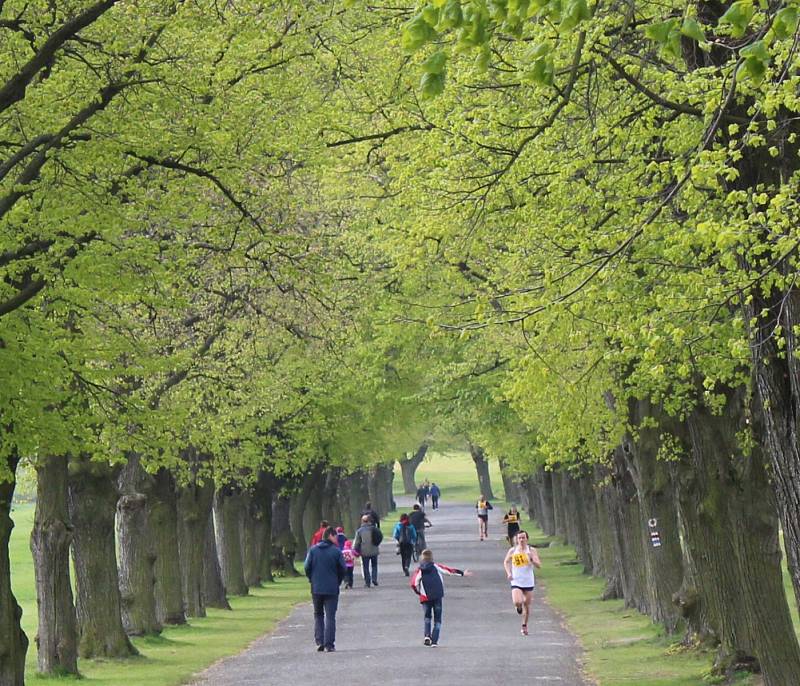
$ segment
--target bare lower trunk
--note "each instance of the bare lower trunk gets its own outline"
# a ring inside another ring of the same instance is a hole
[[[373,466],[369,471],[368,483],[369,494],[373,507],[380,517],[383,517],[394,509],[391,491],[393,471],[393,463],[385,463]]]
[[[538,504],[535,508],[539,516],[539,523],[545,534],[549,536],[556,536],[554,514],[553,495],[552,472],[540,468],[535,475],[536,482],[538,487],[537,491],[539,500]]]
[[[794,633],[782,584],[777,521],[767,475],[757,449],[749,455],[743,454],[737,438],[746,428],[745,390],[726,391],[727,403],[720,415],[699,406],[690,414],[687,423],[691,462],[680,474],[682,481],[679,491],[687,548],[693,559],[700,600],[708,604],[708,614],[720,640],[718,670],[722,672],[757,660],[767,686],[800,683],[800,648]]]
[[[290,521],[290,504],[291,500],[289,496],[279,494],[273,499],[272,514],[272,538],[273,568],[286,576],[298,576],[294,563],[296,552],[296,539],[291,530]]]
[[[74,527],[72,552],[75,574],[76,608],[79,630],[79,656],[85,658],[123,658],[138,654],[125,633],[121,618],[121,606],[115,545],[115,515],[117,499],[116,475],[110,466],[81,457],[71,459],[69,479],[69,514]]]
[[[499,464],[504,489],[505,501],[512,504],[516,504],[521,502],[521,497],[520,488],[506,461],[500,457]]]
[[[566,513],[564,507],[562,483],[562,474],[559,470],[550,472],[551,482],[551,491],[553,507],[553,535],[560,538],[565,542],[567,542],[568,535],[566,519]]]
[[[11,577],[9,551],[9,541],[13,525],[10,514],[15,482],[0,482],[0,684],[11,686],[23,686],[25,659],[29,642],[21,628],[20,621],[22,612],[11,589]],[[15,455],[7,459],[7,465],[12,474],[15,473],[18,460]]]
[[[180,489],[178,497],[178,516],[179,528],[178,547],[181,569],[183,594],[185,598],[187,615],[191,617],[206,617],[206,603],[204,589],[204,561],[208,524],[211,514],[214,489],[212,483],[200,484],[195,483],[188,484]]]
[[[76,616],[70,579],[69,554],[72,537],[72,526],[69,519],[67,499],[67,456],[40,457],[37,463],[37,500],[35,518],[30,544],[35,569],[38,615],[38,628],[36,637],[39,673],[45,675],[78,674],[77,659],[78,636]]]
[[[177,493],[172,473],[162,467],[150,479],[150,488],[148,492],[147,515],[155,551],[155,595],[157,619],[162,624],[181,625],[186,623],[182,585],[182,574],[180,564],[180,556],[175,554],[179,549],[178,534]]]
[[[147,521],[146,498],[141,492],[121,496],[117,505],[117,534],[119,542],[119,583],[123,626],[128,635],[160,634],[162,628],[156,617],[155,590],[155,554],[152,537]]]
[[[415,495],[417,488],[415,478],[415,474],[417,469],[424,459],[429,447],[426,443],[422,443],[412,457],[398,460],[401,468],[401,472],[403,480],[404,492],[407,495]]]
[[[209,517],[207,522],[204,549],[203,574],[203,595],[206,607],[211,607],[221,609],[231,609],[228,601],[217,551],[213,512],[209,512]]]
[[[232,487],[223,487],[216,492],[214,503],[214,522],[217,540],[216,541],[223,581],[226,590],[229,595],[239,596],[248,595],[248,589],[244,576],[244,562],[242,546],[242,527],[244,499],[238,488]]]
[[[616,491],[611,482],[610,470],[606,466],[594,465],[594,489],[596,505],[598,516],[598,527],[601,551],[600,562],[600,568],[595,571],[595,575],[602,575],[606,580],[606,585],[601,596],[603,600],[623,598],[621,578],[620,562],[616,556],[619,548],[615,543],[617,533],[614,528],[614,518]]]
[[[494,500],[494,495],[492,491],[488,461],[486,460],[484,450],[480,447],[470,443],[469,446],[470,453],[475,466],[478,480],[478,485],[480,493],[486,498],[490,500]]]

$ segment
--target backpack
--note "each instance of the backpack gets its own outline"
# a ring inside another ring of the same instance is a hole
[[[374,546],[379,546],[383,539],[383,535],[380,529],[374,527],[372,531],[372,542]]]
[[[408,525],[404,525],[400,527],[399,538],[399,544],[410,544],[411,542],[410,530]]]

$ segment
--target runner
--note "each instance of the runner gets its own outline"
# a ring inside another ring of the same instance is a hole
[[[410,581],[411,588],[420,596],[420,601],[424,608],[424,645],[433,647],[437,646],[441,629],[442,619],[442,603],[444,595],[444,586],[442,574],[466,576],[473,575],[469,570],[461,570],[433,562],[433,554],[431,550],[425,548],[420,555],[421,562]]]
[[[520,517],[519,513],[515,505],[512,505],[509,511],[505,514],[503,521],[507,526],[507,538],[509,545],[514,546],[515,542],[514,538],[519,531],[520,527],[519,525]]]
[[[527,626],[535,584],[534,567],[541,568],[541,563],[537,550],[528,545],[528,533],[521,529],[516,536],[516,545],[507,552],[503,565],[511,585],[512,593],[512,601],[518,614],[522,615],[521,634],[528,636],[528,630]]]
[[[488,511],[493,508],[490,502],[484,498],[484,494],[481,494],[476,504],[476,509],[479,522],[479,536],[481,541],[488,538]]]

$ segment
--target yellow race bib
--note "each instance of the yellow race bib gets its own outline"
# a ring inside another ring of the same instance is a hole
[[[518,567],[522,567],[530,565],[530,559],[528,554],[520,553],[515,553],[512,557],[512,562],[513,566]]]

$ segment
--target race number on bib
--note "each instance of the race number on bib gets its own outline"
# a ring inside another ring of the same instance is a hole
[[[512,562],[515,567],[522,567],[526,566],[530,564],[530,559],[528,554],[519,553],[515,553],[512,557]]]

